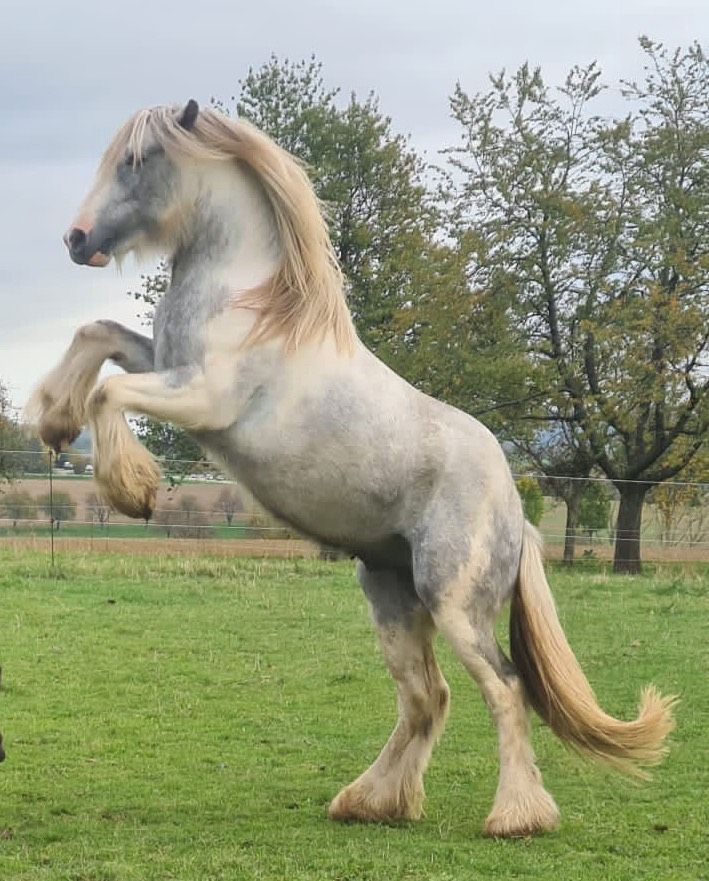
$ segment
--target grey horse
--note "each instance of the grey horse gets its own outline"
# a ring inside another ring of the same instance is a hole
[[[64,240],[75,263],[101,266],[132,251],[153,250],[171,255],[171,285],[156,311],[152,341],[107,320],[80,328],[61,363],[38,387],[32,403],[42,438],[58,450],[89,423],[94,435],[96,479],[105,497],[120,511],[136,517],[150,516],[161,472],[130,430],[124,414],[131,411],[183,426],[271,512],[319,542],[344,549],[358,559],[357,574],[369,602],[386,663],[397,686],[399,715],[394,731],[373,765],[332,800],[330,817],[341,820],[386,821],[421,816],[424,771],[446,721],[450,692],[434,657],[433,638],[439,631],[481,689],[499,734],[500,783],[483,831],[490,836],[518,836],[555,829],[559,811],[542,783],[530,742],[528,704],[566,743],[629,774],[660,760],[672,722],[672,700],[646,688],[636,721],[620,722],[602,711],[563,634],[544,572],[538,536],[525,518],[504,454],[493,435],[475,419],[416,390],[366,350],[354,331],[327,228],[308,177],[297,161],[247,122],[232,120],[191,100],[185,107],[157,107],[138,112],[116,135],[102,160],[96,181]],[[511,601],[511,661],[495,638],[495,623],[505,602]],[[127,371],[98,381],[99,369],[108,358]]]

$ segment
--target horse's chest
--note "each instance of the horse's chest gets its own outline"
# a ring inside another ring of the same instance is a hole
[[[202,362],[204,350],[204,329],[205,319],[202,309],[189,308],[190,305],[175,297],[165,299],[159,306],[155,316],[154,329],[155,361],[157,370],[163,370]]]
[[[165,370],[176,367],[198,363],[202,360],[204,348],[202,328],[189,321],[180,323],[172,322],[166,322],[156,335],[155,344],[155,362],[157,370]]]
[[[154,324],[154,337],[156,369],[161,370],[190,365],[201,364],[204,358],[206,331],[209,322],[222,308],[228,292],[220,285],[213,283],[200,287],[188,280],[183,283],[172,285],[156,309]]]

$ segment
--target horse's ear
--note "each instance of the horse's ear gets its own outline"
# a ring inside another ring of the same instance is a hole
[[[194,99],[190,99],[184,108],[178,120],[179,125],[188,131],[193,128],[199,112],[199,105]]]

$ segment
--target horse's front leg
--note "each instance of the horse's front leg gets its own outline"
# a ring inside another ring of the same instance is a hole
[[[27,407],[28,419],[38,427],[38,432],[43,441],[58,452],[76,438],[87,421],[87,402],[104,362],[110,359],[129,373],[145,372],[153,369],[153,342],[111,320],[102,320],[83,326],[77,331],[69,348],[60,362],[43,380],[33,394]]]
[[[187,429],[198,430],[219,430],[235,420],[234,402],[225,389],[221,390],[213,383],[208,383],[202,371],[183,367],[167,371],[107,377],[91,394],[88,405],[88,414],[94,440],[94,475],[105,496],[118,510],[131,517],[148,518],[154,507],[160,475],[159,467],[150,453],[136,438],[127,423],[124,415],[126,411],[143,414],[162,421],[168,421]]]

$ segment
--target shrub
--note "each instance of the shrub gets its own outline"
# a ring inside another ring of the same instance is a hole
[[[0,495],[0,516],[12,520],[13,524],[13,529],[17,527],[17,522],[21,520],[28,520],[36,518],[37,510],[37,503],[28,492],[20,490],[14,490]]]

